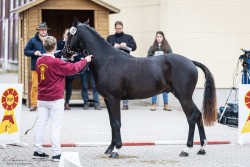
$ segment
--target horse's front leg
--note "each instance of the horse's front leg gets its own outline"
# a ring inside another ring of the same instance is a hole
[[[113,126],[112,121],[113,123],[112,119],[113,117],[111,116],[111,112],[108,101],[105,99],[104,100],[104,101],[106,105],[108,112],[109,116],[109,120],[111,129],[112,138],[111,140],[111,144],[109,145],[107,149],[104,153],[105,154],[111,154],[114,149],[115,145],[115,141],[114,143],[115,139],[115,135]]]
[[[108,153],[112,150],[111,154],[110,152],[110,157],[113,158],[115,158],[119,156],[119,150],[122,146],[121,136],[120,132],[121,124],[120,105],[120,101],[119,99],[115,99],[111,98],[113,99],[108,99],[107,102],[109,107],[109,111],[110,123],[112,130],[112,139],[111,144],[108,148],[106,152]],[[115,144],[115,149],[114,147]]]

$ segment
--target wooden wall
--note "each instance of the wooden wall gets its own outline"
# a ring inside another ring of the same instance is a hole
[[[23,83],[24,87],[23,98],[27,100],[26,103],[29,107],[30,103],[29,98],[30,93],[31,81],[30,59],[24,55],[24,49],[29,39],[35,35],[37,31],[36,29],[40,22],[42,22],[42,10],[44,9],[49,10],[47,9],[56,10],[94,10],[94,26],[97,31],[105,38],[109,35],[109,10],[99,5],[87,0],[48,0],[38,5],[24,11],[20,13],[19,28],[19,56],[19,82]]]

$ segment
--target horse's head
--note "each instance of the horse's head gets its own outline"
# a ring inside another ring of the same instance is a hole
[[[83,53],[83,55],[86,55],[86,52],[84,47],[81,41],[80,40],[78,30],[79,32],[79,30],[78,26],[81,25],[85,24],[88,25],[88,21],[87,21],[84,23],[80,23],[77,18],[75,18],[68,34],[68,39],[65,44],[65,46],[62,52],[62,53],[65,58],[69,58],[73,55],[76,54]]]

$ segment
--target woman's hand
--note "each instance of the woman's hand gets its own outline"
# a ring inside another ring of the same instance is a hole
[[[91,62],[92,56],[94,55],[89,55],[85,57],[85,58],[87,62]]]

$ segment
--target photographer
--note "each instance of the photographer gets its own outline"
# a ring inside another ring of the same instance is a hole
[[[243,50],[243,49],[241,50],[245,53],[238,58],[242,61],[242,64],[243,68],[242,73],[242,84],[250,84],[250,72],[249,74],[250,66],[250,51],[248,50]]]

